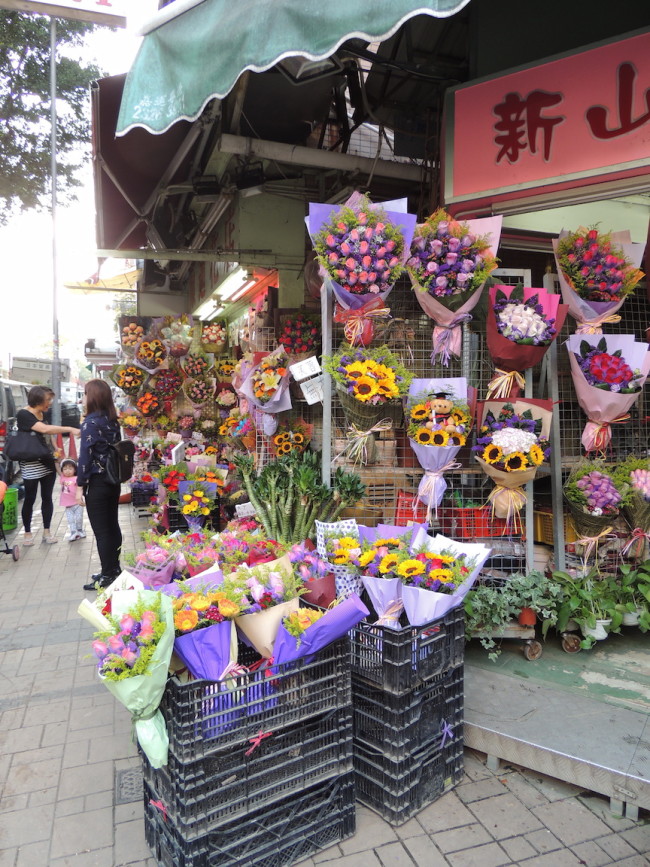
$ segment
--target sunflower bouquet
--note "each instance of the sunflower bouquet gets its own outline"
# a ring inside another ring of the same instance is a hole
[[[271,440],[274,453],[278,456],[287,455],[294,451],[301,452],[305,450],[309,444],[311,437],[312,425],[308,425],[301,421],[295,423],[282,425],[274,435]]]
[[[549,433],[552,414],[552,402],[544,400],[522,400],[511,403],[504,403],[497,401],[485,401],[480,404],[478,434],[474,449],[476,458],[486,474],[497,483],[487,499],[492,509],[492,516],[502,518],[516,531],[520,528],[519,512],[527,500],[522,485],[534,479],[538,468],[550,455]]]
[[[219,377],[224,378],[230,377],[235,369],[236,363],[234,359],[230,358],[224,358],[215,360],[215,371]]]
[[[151,371],[156,371],[162,367],[167,357],[167,351],[162,341],[157,338],[144,338],[135,346],[135,361],[145,369]]]
[[[144,384],[147,376],[146,372],[140,367],[133,364],[118,364],[113,367],[110,374],[111,379],[117,387],[121,389],[126,394],[130,396],[136,396]]]
[[[455,221],[444,209],[439,208],[422,224],[416,227],[406,265],[418,302],[427,315],[435,321],[432,340],[432,364],[439,358],[444,365],[448,365],[451,356],[460,356],[461,325],[472,318],[470,313],[479,301],[482,289],[491,272],[498,266],[494,253],[498,247],[502,220],[501,216],[462,222]]]
[[[465,445],[472,423],[472,413],[467,401],[468,389],[466,378],[453,378],[449,379],[412,380],[406,411],[408,425],[407,430],[411,447],[424,471],[418,490],[417,499],[427,507],[427,521],[433,509],[437,510],[447,487],[443,473],[455,466],[454,461],[461,447]]]

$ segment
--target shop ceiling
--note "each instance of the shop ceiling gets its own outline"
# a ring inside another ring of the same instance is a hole
[[[297,84],[295,76],[311,71],[302,58],[291,58],[263,72],[244,71],[226,97],[209,101],[196,121],[180,120],[158,135],[136,126],[120,137],[115,136],[125,76],[101,79],[93,90],[94,159],[100,255],[145,258],[145,283],[151,289],[182,291],[189,261],[205,258],[276,267],[270,250],[220,250],[210,243],[214,228],[233,202],[262,193],[306,201],[343,201],[354,188],[366,191],[377,200],[406,196],[422,217],[439,202],[440,134],[444,93],[448,87],[491,73],[647,25],[647,0],[634,0],[621,6],[613,20],[604,0],[593,0],[588,18],[559,0],[545,2],[543,17],[536,8],[505,0],[473,1],[444,19],[423,15],[408,19],[389,39],[374,44],[355,39],[345,41],[332,53],[330,69],[318,69],[316,78]]]

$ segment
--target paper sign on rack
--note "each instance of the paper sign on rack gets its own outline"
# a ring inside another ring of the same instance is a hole
[[[322,374],[306,381],[300,383],[300,387],[307,404],[311,405],[323,401],[323,376]]]
[[[321,369],[320,364],[315,356],[310,357],[310,358],[291,364],[289,368],[293,377],[296,381],[300,381],[321,373]]]
[[[247,503],[237,504],[235,507],[236,514],[238,518],[242,518],[256,515],[256,510],[252,503],[248,502]]]

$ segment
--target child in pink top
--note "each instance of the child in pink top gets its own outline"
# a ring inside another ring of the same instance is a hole
[[[68,541],[72,542],[86,537],[83,527],[83,507],[76,503],[77,477],[77,465],[73,459],[68,458],[61,461],[61,473],[60,477],[61,489],[59,504],[65,507],[66,518],[68,523],[69,533]]]

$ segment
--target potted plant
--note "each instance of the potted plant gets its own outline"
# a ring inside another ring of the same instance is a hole
[[[537,570],[533,570],[527,574],[515,574],[510,577],[508,582],[511,590],[517,594],[518,602],[521,606],[517,619],[521,625],[534,625],[537,619],[541,620],[543,637],[545,638],[550,626],[557,622],[559,606],[562,598],[562,591],[560,585],[544,573]],[[533,615],[534,619],[529,617],[529,612]]]
[[[616,608],[616,597],[609,579],[601,578],[597,569],[593,568],[583,575],[572,576],[568,572],[558,571],[552,573],[552,578],[561,585],[563,597],[558,611],[557,628],[560,632],[565,631],[569,620],[575,620],[584,635],[580,645],[582,649],[590,649],[596,641],[605,639],[610,632],[619,630],[622,622],[622,613]]]
[[[644,633],[650,629],[650,560],[641,564],[635,569],[627,564],[621,566],[617,577],[612,583],[612,590],[615,597],[617,611],[622,614],[622,625],[631,626],[638,626]]]

